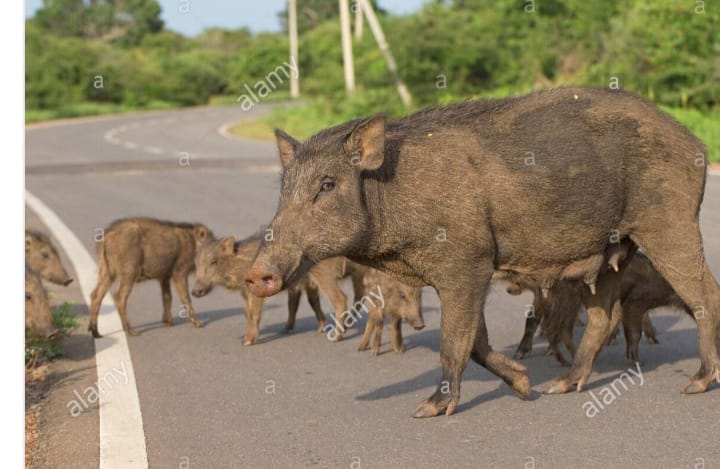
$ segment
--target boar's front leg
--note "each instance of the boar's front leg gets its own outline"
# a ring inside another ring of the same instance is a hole
[[[567,374],[553,382],[544,392],[548,394],[556,394],[568,392],[576,384],[578,392],[582,390],[591,373],[594,362],[601,349],[620,322],[622,315],[622,310],[619,297],[619,291],[622,272],[607,271],[598,277],[595,295],[591,294],[589,289],[585,288],[584,299],[588,317],[588,324],[577,351],[572,367]]]
[[[441,302],[442,309],[441,322],[441,344],[440,349],[442,376],[436,392],[415,409],[413,416],[417,418],[436,416],[444,411],[446,415],[451,415],[459,402],[462,374],[472,353],[473,359],[509,383],[517,390],[526,393],[525,388],[529,388],[527,377],[520,378],[519,372],[525,369],[521,364],[493,351],[488,344],[483,309],[493,271],[492,262],[486,265],[481,265],[476,274],[472,275],[473,269],[466,266],[453,265],[452,270],[471,273],[462,277],[468,281],[459,282],[454,277],[451,283],[436,286]],[[527,384],[519,384],[522,380]]]
[[[202,325],[196,316],[195,311],[192,305],[190,298],[188,284],[188,273],[182,272],[174,272],[172,276],[174,284],[180,298],[180,299],[187,309],[190,322],[197,328],[203,327]]]

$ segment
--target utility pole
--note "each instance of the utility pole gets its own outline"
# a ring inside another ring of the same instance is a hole
[[[358,43],[362,38],[363,34],[363,15],[362,4],[364,0],[354,0],[355,16],[355,39]]]
[[[352,47],[351,24],[348,0],[339,0],[342,40],[343,60],[346,89],[349,94],[353,93],[355,89],[355,80],[353,58]]]
[[[299,79],[298,44],[297,19],[297,9],[296,0],[288,0],[288,25],[290,49],[290,63],[296,65],[297,75],[290,73],[290,92],[292,98],[299,98]]]
[[[374,10],[372,4],[369,0],[362,0],[360,4],[378,45],[386,61],[388,68],[392,74],[395,81],[398,92],[405,106],[408,107],[411,105],[412,98],[406,86],[399,76],[396,63],[392,54]]]

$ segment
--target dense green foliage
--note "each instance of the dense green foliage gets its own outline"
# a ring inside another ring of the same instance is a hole
[[[601,0],[430,0],[415,14],[399,17],[380,12],[380,18],[402,75],[413,96],[415,105],[456,100],[471,97],[525,92],[536,88],[572,84],[607,87],[616,84],[666,106],[699,110],[706,113],[720,104],[720,9],[708,2],[683,0],[608,2]],[[29,118],[115,110],[206,104],[216,96],[225,96],[230,102],[288,60],[288,42],[284,33],[251,34],[245,29],[232,30],[210,29],[191,39],[162,28],[157,0],[45,0],[45,5],[26,25],[26,101]],[[353,43],[358,94],[350,99],[345,95],[336,0],[299,0],[301,93],[319,100],[312,112],[334,117],[381,109],[400,110],[390,75],[368,27],[361,41]],[[289,86],[287,79],[277,89],[286,92]]]

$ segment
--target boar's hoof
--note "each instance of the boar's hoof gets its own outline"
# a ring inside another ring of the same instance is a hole
[[[97,325],[95,324],[96,325],[90,324],[87,330],[91,332],[93,337],[96,338],[101,338],[103,337],[98,331]]]
[[[437,416],[444,410],[447,416],[451,415],[454,411],[457,405],[457,398],[445,397],[441,398],[439,403],[434,394],[432,397],[422,402],[414,411],[412,415],[415,418],[424,418]]]
[[[379,354],[379,348],[374,348],[373,346],[371,353],[372,356],[378,356]]]
[[[288,324],[287,323],[283,329],[283,332],[286,334],[288,334],[292,332],[294,328],[294,325]]]
[[[126,331],[128,335],[132,336],[136,336],[138,335],[137,331],[133,328],[132,327],[128,327]]]
[[[647,336],[646,338],[648,343],[653,344],[658,344],[660,343],[658,339],[654,336]]]
[[[524,343],[521,343],[513,356],[514,360],[519,360],[524,358],[528,356],[528,355],[532,350],[532,345],[528,345]]]
[[[563,394],[568,392],[573,387],[569,380],[565,379],[559,379],[550,384],[543,392],[546,394]]]
[[[683,389],[682,392],[685,394],[696,394],[705,392],[712,383],[716,382],[720,383],[720,365],[716,365],[711,372],[707,372],[703,373],[703,370],[697,373]]]
[[[201,328],[203,327],[202,323],[198,320],[194,318],[190,320],[192,321],[191,322],[195,328]]]
[[[163,319],[163,323],[166,327],[170,327],[173,326],[173,320],[171,319]]]
[[[318,324],[318,333],[323,333],[325,328],[326,324],[325,322],[321,322],[319,323]]]

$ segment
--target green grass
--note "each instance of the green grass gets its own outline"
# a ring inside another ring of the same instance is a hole
[[[241,137],[260,140],[273,141],[273,128],[280,128],[299,139],[304,139],[324,128],[352,119],[382,111],[388,111],[391,116],[404,115],[406,112],[389,91],[372,92],[368,98],[368,91],[362,97],[339,99],[318,98],[310,101],[305,105],[287,108],[279,108],[258,120],[239,123],[231,128],[230,132]],[[720,110],[703,113],[697,110],[663,107],[663,109],[688,128],[708,146],[708,160],[720,164]],[[450,102],[458,100],[448,99]]]
[[[25,122],[30,123],[56,119],[90,116],[111,114],[128,113],[151,110],[155,110],[172,109],[176,107],[174,104],[163,102],[154,102],[140,108],[136,107],[130,107],[114,104],[88,102],[70,105],[59,109],[48,110],[42,109],[26,109],[25,116]]]
[[[77,325],[75,316],[72,312],[73,303],[65,302],[57,307],[53,307],[51,312],[55,324],[61,332],[53,339],[48,339],[34,335],[26,329],[25,334],[25,361],[26,365],[52,359],[64,355],[65,352],[62,343],[62,338],[70,333]]]

